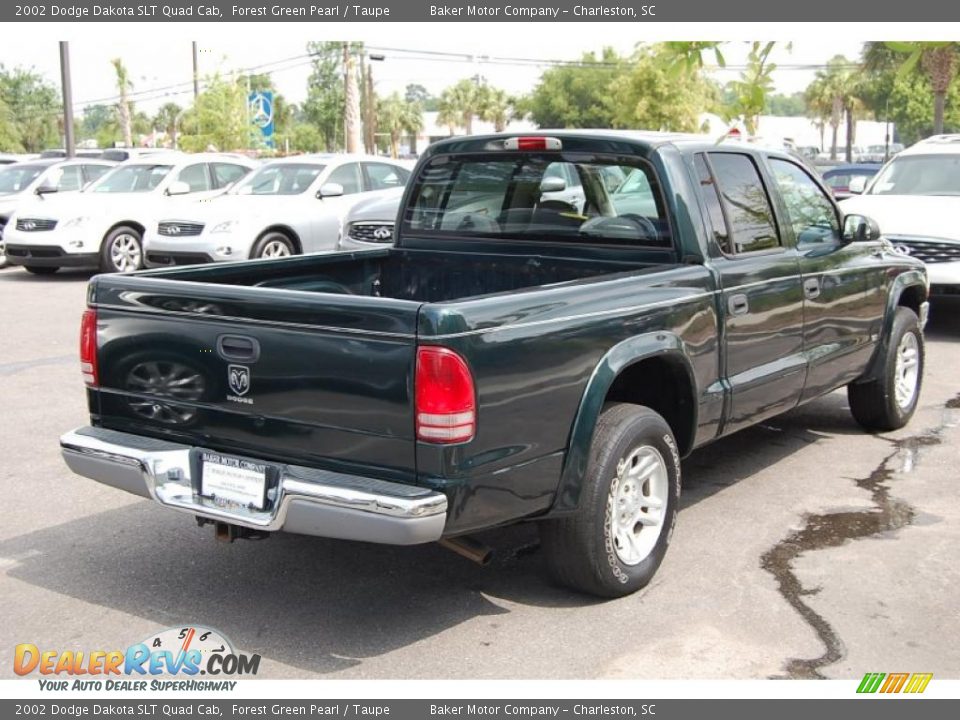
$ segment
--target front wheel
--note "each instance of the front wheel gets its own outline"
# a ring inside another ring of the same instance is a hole
[[[592,444],[578,510],[571,516],[542,522],[540,526],[541,543],[550,574],[558,583],[583,592],[604,597],[621,597],[639,590],[650,582],[664,558],[676,519],[680,488],[680,467],[679,454],[671,429],[662,416],[647,407],[616,403],[607,407],[600,417]]]
[[[890,336],[883,358],[879,376],[867,382],[855,383],[848,386],[848,398],[852,415],[857,422],[866,429],[874,431],[891,431],[904,427],[915,412],[919,399],[922,382],[924,363],[924,342],[917,315],[909,308],[897,307]]]
[[[109,232],[103,242],[100,265],[103,272],[132,272],[143,267],[142,237],[140,232],[133,227],[121,226]]]
[[[290,238],[286,235],[280,232],[268,232],[258,240],[250,257],[257,258],[278,258],[291,256],[296,253],[294,245]]]

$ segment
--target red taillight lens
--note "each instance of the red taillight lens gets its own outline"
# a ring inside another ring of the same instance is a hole
[[[80,350],[81,370],[85,383],[89,386],[95,387],[99,385],[97,358],[97,317],[95,309],[86,309],[82,315],[80,338]]]
[[[416,434],[419,440],[432,443],[446,444],[466,442],[474,437],[476,429],[476,406],[474,382],[466,362],[455,352],[446,348],[426,346],[418,348],[415,383]]]

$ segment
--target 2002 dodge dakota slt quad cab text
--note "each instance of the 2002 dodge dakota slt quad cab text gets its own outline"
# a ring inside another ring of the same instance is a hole
[[[214,523],[219,537],[251,536],[277,530],[378,543],[456,542],[470,533],[523,520],[538,520],[547,566],[561,584],[602,596],[627,595],[648,583],[664,557],[677,514],[681,460],[690,450],[846,385],[854,418],[869,430],[889,430],[904,426],[915,410],[921,385],[928,286],[922,263],[894,251],[867,217],[841,216],[829,193],[811,171],[787,154],[678,136],[578,131],[537,135],[456,138],[431,146],[419,163],[397,216],[396,246],[367,251],[161,270],[93,278],[81,331],[81,358],[93,424],[62,437],[63,456],[73,471]]]

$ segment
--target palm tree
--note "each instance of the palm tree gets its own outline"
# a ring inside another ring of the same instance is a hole
[[[132,129],[130,105],[128,99],[128,92],[133,86],[132,82],[130,81],[128,71],[121,58],[116,58],[110,61],[114,68],[116,75],[116,80],[119,93],[119,101],[117,105],[120,126],[125,146],[132,147]]]
[[[162,130],[167,134],[172,148],[177,148],[177,121],[183,109],[175,103],[171,102],[167,102],[158,109],[153,121],[155,126]]]
[[[503,132],[510,121],[513,113],[513,103],[504,90],[482,85],[480,114],[478,115],[485,121],[493,123],[496,132]]]
[[[808,111],[808,116],[813,122],[820,134],[820,145],[821,151],[825,146],[825,130],[832,112],[832,99],[824,77],[816,77],[809,85],[804,93]]]
[[[837,160],[837,143],[839,126],[846,116],[847,122],[847,146],[846,150],[847,162],[851,161],[852,148],[853,108],[860,102],[857,96],[858,75],[854,72],[852,63],[843,56],[838,55],[831,59],[824,70],[818,70],[815,76],[813,97],[817,97],[819,102],[829,106],[829,122],[832,131],[830,160]]]
[[[456,134],[456,129],[460,126],[461,118],[461,114],[455,104],[455,100],[450,88],[446,88],[441,94],[438,101],[438,110],[437,123],[447,127],[451,136]]]
[[[442,123],[450,126],[451,130],[455,127],[463,127],[467,136],[472,134],[474,117],[481,116],[483,107],[483,92],[480,85],[470,79],[462,79],[454,85],[445,89],[441,97],[441,111],[448,110],[443,115]]]
[[[934,96],[934,117],[933,130],[934,134],[942,134],[944,130],[944,118],[946,95],[957,73],[960,62],[960,44],[953,42],[931,42],[912,41],[908,42],[887,42],[886,46],[897,52],[908,54],[899,72],[903,75],[909,74],[919,64],[929,79]]]
[[[377,127],[389,135],[392,155],[396,159],[399,155],[399,143],[403,133],[415,134],[423,128],[423,121],[422,110],[418,103],[406,101],[396,92],[386,98],[379,100],[377,106]]]

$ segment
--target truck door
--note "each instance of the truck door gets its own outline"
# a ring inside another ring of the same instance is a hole
[[[881,287],[882,278],[873,276],[881,271],[872,255],[872,248],[864,243],[843,243],[841,236],[841,223],[838,210],[825,191],[809,172],[798,164],[783,158],[768,158],[768,164],[777,187],[785,215],[784,228],[792,237],[798,252],[804,292],[804,344],[808,362],[808,373],[803,398],[815,397],[846,384],[863,372],[875,344],[870,338],[872,329],[882,318],[885,307],[885,293],[871,291]]]
[[[798,257],[795,249],[783,241],[762,172],[750,154],[718,150],[694,157],[702,194],[719,252],[711,261],[719,276],[724,324],[723,374],[730,386],[731,402],[722,432],[726,434],[791,408],[799,402],[805,381],[806,361],[803,351],[803,295]]]

